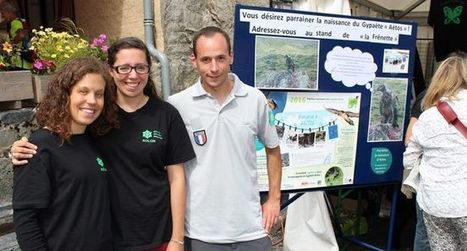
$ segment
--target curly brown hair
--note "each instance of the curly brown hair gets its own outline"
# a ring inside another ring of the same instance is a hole
[[[71,129],[72,120],[69,109],[70,95],[73,86],[83,78],[86,74],[93,73],[101,75],[105,81],[104,106],[100,116],[86,128],[95,135],[102,135],[108,132],[110,129],[118,127],[117,111],[118,111],[115,99],[116,95],[115,86],[109,73],[109,69],[104,63],[93,57],[84,57],[82,58],[76,58],[71,60],[60,69],[50,83],[46,94],[38,106],[36,117],[37,121],[40,126],[45,127],[56,133],[64,140],[68,140],[72,134]]]

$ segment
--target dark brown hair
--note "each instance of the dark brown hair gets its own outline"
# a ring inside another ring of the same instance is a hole
[[[229,53],[231,53],[231,44],[229,35],[223,30],[221,28],[214,26],[207,26],[198,31],[194,36],[192,44],[193,55],[196,57],[196,46],[198,41],[200,37],[204,36],[207,37],[211,37],[215,35],[216,34],[221,34],[225,39],[227,43],[228,54]]]
[[[116,60],[116,56],[120,50],[125,49],[138,49],[144,52],[146,56],[146,60],[149,67],[152,67],[152,62],[150,54],[148,49],[144,42],[138,38],[134,37],[125,37],[116,41],[112,44],[108,50],[108,66],[113,67]],[[158,97],[156,89],[150,73],[149,72],[148,82],[143,91],[145,95]]]
[[[56,133],[64,140],[68,140],[72,134],[71,129],[71,123],[72,119],[70,114],[69,105],[72,87],[83,78],[86,74],[93,73],[101,75],[105,81],[104,106],[100,116],[91,124],[86,128],[96,135],[102,135],[113,128],[118,127],[117,112],[118,110],[115,99],[115,86],[111,77],[108,72],[107,66],[96,58],[90,57],[79,58],[73,59],[66,64],[58,71],[53,79],[50,83],[46,94],[38,106],[36,117],[37,121],[40,126],[45,127]]]

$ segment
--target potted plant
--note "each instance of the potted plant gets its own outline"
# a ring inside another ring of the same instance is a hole
[[[35,52],[37,58],[33,63],[32,69],[35,95],[34,101],[38,103],[46,91],[49,83],[53,77],[53,73],[60,68],[67,62],[73,58],[85,56],[93,56],[103,60],[107,60],[107,54],[108,44],[107,37],[103,34],[96,38],[90,43],[84,39],[76,32],[72,31],[64,32],[66,31],[59,32],[55,31],[51,28],[46,28],[40,27],[40,30],[33,30],[33,36],[31,40],[31,47]]]

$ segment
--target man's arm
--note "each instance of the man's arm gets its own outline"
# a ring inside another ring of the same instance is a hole
[[[282,171],[281,162],[280,147],[278,146],[274,148],[266,148],[268,177],[269,187],[268,198],[266,202],[262,205],[262,218],[263,228],[267,231],[265,232],[270,232],[271,229],[276,222],[280,212],[281,182]]]
[[[179,163],[181,164],[176,164],[167,166],[167,169],[170,186],[170,203],[172,215],[172,232],[171,241],[169,242],[168,251],[177,250],[183,251],[184,230],[185,210],[186,200],[185,181],[184,168],[183,163]]]
[[[24,137],[19,140],[15,141],[12,145],[10,151],[10,155],[12,162],[13,165],[23,165],[28,163],[28,159],[32,158],[35,153],[36,155],[37,146],[31,143],[29,143],[27,138],[25,137]]]

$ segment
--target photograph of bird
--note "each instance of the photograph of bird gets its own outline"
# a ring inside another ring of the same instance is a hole
[[[295,67],[296,67],[294,62],[292,58],[288,55],[285,55],[286,61],[287,70],[291,73],[291,74],[295,72]]]
[[[377,87],[376,91],[382,92],[381,93],[379,108],[381,117],[381,123],[386,124],[390,124],[395,128],[399,127],[398,122],[398,97],[390,90],[383,84]]]
[[[350,111],[346,111],[330,108],[325,108],[326,110],[339,116],[340,117],[350,125],[354,125],[354,121],[350,118],[357,118],[359,117],[359,113],[352,112]]]

